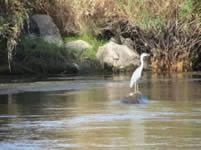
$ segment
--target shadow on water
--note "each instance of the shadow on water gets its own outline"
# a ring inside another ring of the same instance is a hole
[[[140,150],[161,149],[200,149],[201,145],[201,133],[200,129],[201,123],[201,80],[200,75],[195,73],[162,75],[145,73],[139,85],[141,92],[150,99],[150,103],[137,105],[124,105],[119,102],[132,90],[128,87],[130,76],[85,77],[67,78],[52,78],[42,81],[2,84],[0,86],[1,95],[0,96],[0,149],[19,150],[24,149],[28,150],[49,149],[61,150],[66,149],[91,149],[95,150],[104,149],[119,150],[136,149]],[[16,88],[17,90],[12,93]]]

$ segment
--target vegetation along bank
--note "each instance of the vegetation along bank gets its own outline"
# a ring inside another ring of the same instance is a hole
[[[201,71],[201,0],[145,0],[143,1],[135,0],[43,0],[2,0],[0,3],[0,73],[37,74],[57,74],[94,73],[106,71],[131,71],[139,65],[139,56],[143,51],[152,54],[150,61],[151,63],[146,68],[156,72],[168,71],[171,72],[196,71]]]

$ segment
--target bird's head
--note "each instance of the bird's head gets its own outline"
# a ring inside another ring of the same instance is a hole
[[[149,56],[151,55],[147,53],[143,53],[142,52],[141,57]]]
[[[142,53],[140,58],[142,63],[144,57],[149,56],[151,55],[147,53]]]

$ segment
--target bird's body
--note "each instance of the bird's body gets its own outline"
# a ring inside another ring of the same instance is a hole
[[[140,65],[135,71],[132,75],[130,82],[130,88],[133,88],[134,83],[135,85],[135,92],[136,94],[137,86],[137,82],[140,78],[142,73],[143,67],[143,63],[144,65],[143,60],[143,59],[145,56],[149,56],[149,54],[145,53],[143,53],[140,57],[141,64]]]
[[[130,84],[130,88],[132,88],[134,84],[135,82],[136,84],[137,80],[139,80],[141,76],[143,68],[143,66],[139,66],[135,71],[132,76],[131,79]]]

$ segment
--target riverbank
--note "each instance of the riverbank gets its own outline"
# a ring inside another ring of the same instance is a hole
[[[0,13],[2,17],[0,17],[0,60],[5,59],[6,61],[0,62],[0,71],[25,74],[71,74],[109,71],[114,72],[135,70],[139,61],[137,56],[144,52],[152,54],[150,62],[150,69],[154,72],[178,72],[197,71],[201,70],[201,26],[200,19],[201,15],[200,2],[191,0],[179,1],[160,1],[144,2],[140,3],[136,0],[126,1],[101,1],[97,0],[93,1],[79,1],[75,0],[71,1],[67,0],[63,2],[55,0],[51,1],[47,0],[37,1],[23,0],[25,1],[14,1],[10,2],[4,1],[0,2]],[[126,62],[122,60],[127,49],[123,52],[115,51],[116,47],[112,48],[104,47],[108,42],[113,42],[113,45],[122,46],[127,46],[131,52],[136,54],[136,57],[128,57],[128,60],[135,60],[126,67]],[[92,47],[82,50],[73,50],[67,47],[66,42],[80,40],[88,43]],[[97,58],[97,54],[100,48],[104,49],[104,54],[100,55],[106,58]],[[12,18],[16,18],[14,22]],[[107,56],[104,55],[108,51]]]

